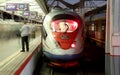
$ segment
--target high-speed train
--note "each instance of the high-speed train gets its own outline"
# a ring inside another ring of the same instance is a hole
[[[43,37],[42,41],[43,47],[43,53],[50,61],[49,60],[50,65],[54,66],[65,67],[70,67],[74,66],[78,64],[78,59],[82,56],[82,52],[84,47],[84,40],[83,31],[84,33],[83,28],[85,26],[83,26],[81,17],[76,13],[69,10],[65,10],[57,8],[53,9],[52,8],[51,12],[46,15],[43,21]]]

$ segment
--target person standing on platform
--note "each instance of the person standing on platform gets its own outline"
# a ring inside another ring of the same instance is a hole
[[[25,45],[26,47],[26,51],[29,51],[29,40],[30,28],[28,24],[26,23],[28,22],[24,22],[24,24],[21,28],[20,30],[21,36],[21,38],[22,42],[21,40],[22,44],[22,48],[21,52],[25,52]]]

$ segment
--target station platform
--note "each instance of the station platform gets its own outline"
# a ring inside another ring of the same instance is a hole
[[[34,69],[35,65],[34,65],[37,60],[36,60],[38,52],[39,54],[41,43],[41,36],[39,36],[37,37],[36,38],[31,40],[30,43],[30,48],[29,52],[20,52],[20,48],[21,50],[20,46],[19,46],[15,44],[14,45],[14,47],[12,43],[11,46],[11,47],[7,49],[12,50],[12,49],[11,48],[16,47],[14,48],[16,51],[13,50],[15,52],[9,51],[8,53],[6,51],[6,54],[2,52],[4,52],[4,48],[1,53],[5,54],[6,55],[1,55],[5,57],[1,57],[0,66],[0,75],[28,75],[32,74],[32,69]],[[9,52],[11,52],[14,54],[11,54],[11,56]],[[13,42],[17,40],[17,39],[15,40],[13,41],[12,39],[13,43],[15,43]],[[26,72],[25,70],[27,70],[27,74]],[[9,42],[8,43],[9,45]]]

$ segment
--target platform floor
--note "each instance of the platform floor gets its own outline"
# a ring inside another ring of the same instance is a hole
[[[22,71],[24,69],[21,69],[21,68],[24,68],[26,66],[24,65],[28,63],[28,58],[35,53],[34,49],[35,51],[37,47],[38,49],[38,45],[39,47],[41,43],[41,36],[39,36],[37,37],[33,40],[30,42],[30,48],[29,52],[21,52],[19,51],[12,53],[13,54],[9,56],[2,61],[0,63],[0,75],[14,75],[17,71]],[[15,74],[18,75],[18,74],[19,73]],[[20,69],[20,70],[19,69],[20,67]]]
[[[21,44],[21,38],[19,37],[15,37],[17,38],[9,39],[0,39],[0,62],[5,61],[3,60],[8,59],[6,58],[17,52],[18,51],[20,51],[22,47]],[[37,31],[36,34],[35,38],[34,38],[30,36],[30,41],[28,42],[30,42],[36,38],[36,37],[40,36],[41,32],[42,31]]]
[[[22,47],[21,46],[21,38],[13,38],[15,39],[4,40],[0,40],[0,62],[5,60],[5,59],[19,50],[20,51]],[[30,42],[35,39],[31,38],[30,41]]]

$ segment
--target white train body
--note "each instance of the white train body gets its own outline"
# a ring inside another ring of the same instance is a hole
[[[77,14],[70,11],[58,10],[52,10],[50,13],[45,16],[43,23],[43,41],[42,39],[43,45],[43,52],[45,56],[51,60],[60,61],[70,61],[78,59],[80,56],[81,58],[81,54],[83,50],[84,45],[83,28],[82,22],[81,18]]]

